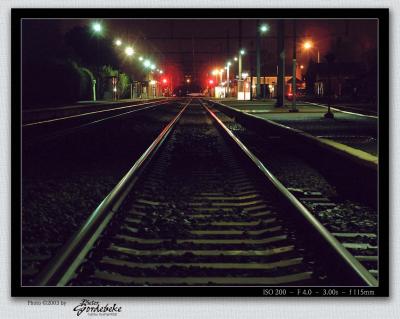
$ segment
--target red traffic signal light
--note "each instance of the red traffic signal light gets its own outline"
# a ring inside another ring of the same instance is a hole
[[[165,84],[169,81],[165,78],[163,80],[162,78],[162,83]]]
[[[214,82],[211,78],[209,81],[210,86],[211,85],[215,83]]]

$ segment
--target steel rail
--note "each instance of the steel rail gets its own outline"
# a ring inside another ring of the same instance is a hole
[[[154,105],[152,105],[138,109],[136,109],[109,116],[87,123],[77,126],[70,127],[62,130],[56,131],[48,135],[40,136],[34,139],[28,140],[29,143],[34,143],[43,142],[58,138],[69,134],[74,133],[80,130],[99,123],[115,118],[127,115],[128,114],[134,113],[150,109],[164,105],[168,104],[172,101],[169,101],[160,103],[154,102]]]
[[[203,106],[227,134],[233,140],[268,179],[272,184],[290,203],[293,208],[303,216],[306,220],[318,233],[325,241],[340,257],[359,277],[363,282],[369,286],[378,286],[378,282],[358,260],[333,236],[312,214],[263,164],[224,124],[202,101]]]
[[[148,164],[151,159],[173,129],[192,100],[191,98],[176,116],[162,131],[149,147],[135,163],[132,167],[98,206],[81,227],[59,251],[59,252],[39,275],[34,284],[36,286],[65,286],[75,273],[75,272],[102,232],[106,227],[138,179],[138,175],[143,167]]]
[[[153,101],[155,102],[150,102],[146,103],[138,104],[131,105],[108,109],[104,110],[95,111],[79,114],[72,115],[58,118],[40,121],[23,124],[22,127],[28,127],[37,125],[50,123],[74,118],[86,116],[101,113],[115,111],[124,109],[129,108],[147,105],[152,104],[162,105],[163,104],[169,103],[171,101],[164,101],[166,102],[160,101]]]

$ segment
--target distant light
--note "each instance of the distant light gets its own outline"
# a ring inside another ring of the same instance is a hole
[[[238,61],[238,59],[235,55],[234,60],[234,61]]]
[[[145,60],[143,63],[145,67],[150,67],[151,66],[151,62],[149,60]]]
[[[260,27],[260,32],[263,33],[268,32],[269,30],[269,25],[267,24],[262,24]]]
[[[244,73],[242,73],[242,78],[245,79],[248,77],[248,73],[246,72]]]
[[[215,82],[212,80],[213,79],[209,80],[209,84],[211,84],[211,85]]]
[[[241,49],[240,52],[241,55],[244,55],[245,54],[245,50],[243,49]]]
[[[165,85],[167,83],[167,79],[164,78],[162,81]]]
[[[139,58],[139,61],[143,61],[143,57],[141,55]]]
[[[221,75],[224,71],[224,69],[220,69],[219,72]]]
[[[92,24],[92,28],[94,32],[99,33],[102,31],[102,27],[100,23],[96,22]]]
[[[228,68],[230,65],[231,67],[231,62],[229,60],[227,63]]]
[[[121,46],[122,45],[122,41],[120,39],[116,39],[115,42],[115,43],[117,46]]]
[[[131,47],[126,47],[125,50],[126,55],[131,56],[134,54],[134,49]]]
[[[151,80],[150,83],[151,85],[155,85],[156,83],[156,81],[155,80]]]
[[[313,47],[313,43],[310,41],[305,41],[303,45],[304,49],[309,49]]]
[[[113,88],[113,91],[116,92],[117,92],[117,88]]]
[[[155,68],[157,67],[153,64],[149,67],[153,70],[157,69]]]
[[[163,70],[159,70],[159,73],[162,74],[163,74]]]
[[[192,81],[188,78],[187,80],[186,78],[186,82],[189,83]]]
[[[300,68],[303,69],[304,69],[304,65],[300,65]]]
[[[218,74],[220,72],[216,69],[215,68],[212,72],[212,76],[213,74],[214,76]]]

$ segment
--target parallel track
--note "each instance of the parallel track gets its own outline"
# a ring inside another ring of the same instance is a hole
[[[235,140],[201,100],[190,100],[187,104],[142,157],[100,205],[88,220],[37,280],[36,285],[104,286],[171,285],[227,285],[244,286],[305,285],[377,285],[376,281],[360,263],[321,225],[310,214],[239,141]]]

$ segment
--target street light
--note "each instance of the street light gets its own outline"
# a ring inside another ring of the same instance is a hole
[[[231,65],[231,63],[229,60],[226,65],[227,73],[227,97],[229,97],[230,93],[230,82],[229,73],[229,69]]]
[[[144,60],[143,65],[147,68],[151,66],[151,62],[148,60]]]
[[[98,79],[93,79],[93,101],[96,101],[96,91],[98,90],[100,82],[100,77],[99,48],[99,39],[97,36],[96,47],[96,70],[96,75]],[[102,31],[102,26],[99,22],[96,22],[92,23],[91,27],[94,33],[100,36]],[[97,88],[96,86],[97,83]]]
[[[92,25],[92,30],[96,33],[100,33],[102,30],[102,25],[98,22],[94,22]]]
[[[239,75],[238,86],[238,98],[239,96],[239,92],[241,92],[243,91],[242,74],[242,55],[246,54],[244,49],[240,49],[238,57],[238,71]]]
[[[303,43],[303,48],[308,51],[309,50],[313,48],[314,47],[314,43],[312,41],[308,40]],[[317,62],[319,65],[320,61],[320,52],[318,47],[317,49]]]
[[[129,46],[125,48],[125,54],[128,56],[132,56],[135,52],[133,48]]]
[[[265,33],[269,31],[269,25],[267,24],[264,24],[260,25],[259,29],[261,33]]]
[[[258,20],[257,23],[258,27],[258,31],[256,35],[256,78],[257,76],[256,85],[256,97],[259,98],[261,94],[260,86],[261,82],[260,78],[261,68],[261,59],[260,55],[261,39],[261,34],[267,33],[269,30],[269,26],[268,24],[264,24],[260,25]]]
[[[121,46],[122,45],[122,41],[120,39],[116,39],[115,41],[115,45],[117,46]]]

